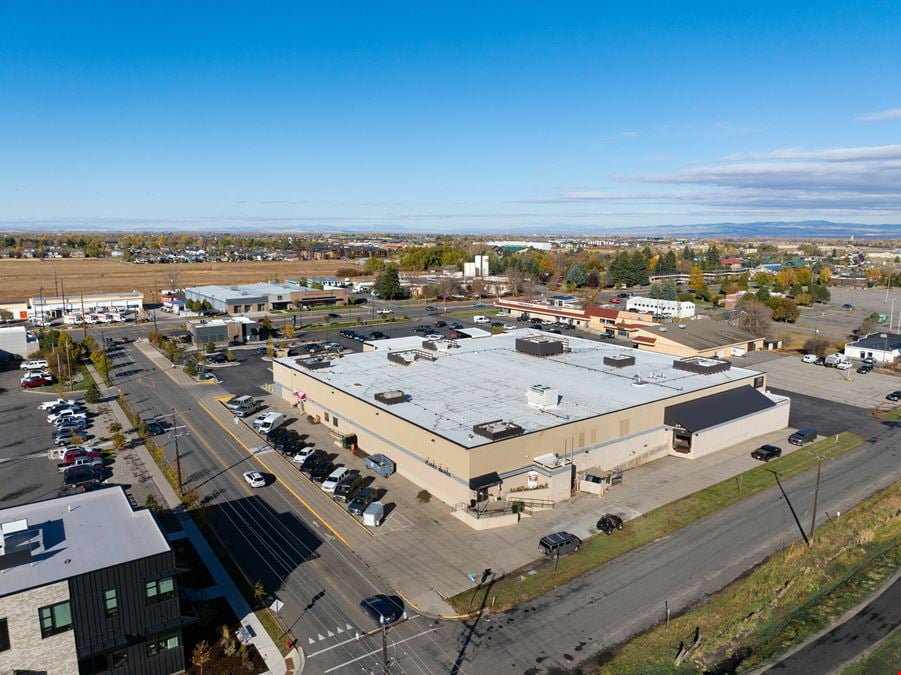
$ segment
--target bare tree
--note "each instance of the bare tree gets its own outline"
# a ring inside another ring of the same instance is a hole
[[[515,267],[509,267],[505,272],[508,282],[509,288],[514,298],[522,291],[523,277],[522,271]]]
[[[177,290],[181,288],[180,283],[180,276],[181,278],[180,270],[176,264],[168,264],[164,266],[163,277],[163,283],[166,290]]]
[[[480,278],[474,278],[470,285],[470,292],[480,297],[486,294],[486,286],[484,281]]]
[[[736,304],[736,311],[738,314],[739,325],[747,330],[756,336],[764,336],[768,334],[771,328],[772,320],[772,312],[766,305],[755,299],[747,298],[743,298]]]
[[[442,277],[437,284],[437,295],[446,301],[450,297],[458,293],[459,291],[459,284],[456,279],[449,277]]]

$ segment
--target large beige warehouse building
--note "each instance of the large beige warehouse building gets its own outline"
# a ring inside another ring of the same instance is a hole
[[[459,506],[521,493],[529,485],[555,500],[568,499],[580,471],[623,469],[670,454],[692,459],[756,436],[788,426],[789,399],[766,393],[765,375],[718,359],[674,357],[523,328],[509,333],[476,339],[431,342],[414,337],[373,342],[368,351],[330,360],[282,358],[273,363],[276,392],[306,414],[315,416],[338,436],[355,435],[358,446],[368,453],[383,453],[396,463],[398,472],[449,504]]]

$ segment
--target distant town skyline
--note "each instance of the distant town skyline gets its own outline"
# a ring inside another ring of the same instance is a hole
[[[447,232],[555,232],[732,222],[819,221],[876,225],[901,223],[901,52],[901,6],[891,2],[794,4],[652,3],[601,6],[597,3],[466,3],[316,4],[156,3],[141,7],[104,2],[83,6],[11,1],[0,8],[0,228],[145,229],[312,229]]]

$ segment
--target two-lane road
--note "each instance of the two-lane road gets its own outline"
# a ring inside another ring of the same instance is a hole
[[[126,394],[135,412],[144,418],[175,415],[183,479],[187,489],[196,490],[206,507],[206,513],[222,542],[252,583],[258,580],[285,604],[279,617],[307,654],[309,672],[348,672],[381,668],[381,645],[378,636],[357,641],[354,635],[372,630],[376,625],[358,606],[363,597],[392,591],[296,501],[291,492],[277,482],[254,490],[241,478],[244,471],[262,468],[199,404],[190,391],[179,387],[135,348],[128,347],[111,351],[114,382]],[[430,620],[411,614],[410,620],[390,631],[398,672],[419,673],[447,672],[433,657],[425,659],[419,655],[420,644],[431,644],[436,629]],[[169,433],[154,440],[165,445],[170,461],[174,460],[174,440]],[[441,655],[442,646],[432,644],[431,651]]]

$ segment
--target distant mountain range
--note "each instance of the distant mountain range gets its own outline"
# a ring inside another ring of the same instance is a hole
[[[901,224],[875,225],[814,220],[810,221],[764,221],[748,223],[704,223],[685,225],[621,226],[596,226],[580,224],[561,224],[545,226],[525,226],[507,229],[453,227],[447,226],[441,228],[441,234],[467,234],[485,236],[550,236],[554,237],[577,236],[663,236],[667,237],[716,238],[732,237],[740,239],[761,238],[822,239],[901,239]],[[128,223],[28,223],[0,225],[6,232],[43,232],[48,233],[85,232],[107,233],[116,232],[194,232],[202,233],[243,232],[253,233],[368,234],[388,233],[409,234],[437,234],[431,230],[413,225],[393,225],[378,223],[354,225],[263,223],[213,227],[194,224],[172,224],[141,222],[136,220]]]

